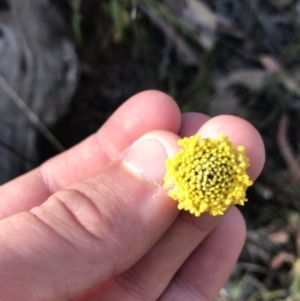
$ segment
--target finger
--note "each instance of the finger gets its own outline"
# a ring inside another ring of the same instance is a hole
[[[187,137],[196,134],[203,125],[205,123],[211,118],[205,114],[193,112],[188,112],[190,113],[183,113],[182,115],[182,119],[181,126],[179,132],[179,136],[182,137]]]
[[[190,254],[207,235],[220,221],[220,217],[213,218],[207,214],[204,214],[198,218],[186,212],[181,212],[172,226],[143,258],[131,268],[122,274],[117,276],[104,285],[100,285],[98,289],[83,295],[73,301],[102,301],[119,300],[126,301],[149,300],[156,300],[161,295],[176,272]]]
[[[245,240],[246,230],[244,220],[240,213],[236,208],[232,208],[224,217],[220,223],[204,241],[193,253],[184,264],[176,275],[167,289],[159,300],[162,301],[180,301],[184,300],[195,301],[212,301],[216,296],[225,283],[229,276],[239,255]]]
[[[164,235],[154,247],[132,268],[116,278],[109,283],[109,289],[107,285],[101,286],[87,297],[85,296],[78,300],[87,300],[91,301],[102,300],[120,300],[124,301],[141,300],[156,300],[161,294],[167,286],[176,272],[193,251],[218,224],[222,219],[222,217],[214,217],[205,214],[197,218],[183,211]],[[192,121],[201,126],[199,133],[204,137],[211,135],[223,134],[229,136],[230,140],[236,145],[256,145],[255,149],[250,148],[246,149],[252,165],[251,173],[250,177],[254,180],[262,169],[263,162],[260,157],[264,157],[264,147],[261,139],[256,129],[249,123],[239,118],[231,116],[221,116],[213,118],[204,123],[202,122],[208,119],[205,115],[202,120],[202,115],[192,115],[200,119]],[[183,136],[188,136],[195,133],[192,125],[185,124],[186,132],[182,131]],[[243,227],[243,222],[240,226],[240,218],[236,218],[236,227]],[[183,121],[188,122],[193,119],[188,115]],[[190,300],[188,299],[177,299],[179,300]],[[217,129],[222,129],[218,133]]]
[[[127,147],[134,141],[147,132],[158,129],[177,133],[180,126],[181,118],[180,112],[174,100],[162,92],[154,91],[146,91],[131,98],[118,109],[96,134],[94,134],[78,145],[48,161],[40,167],[29,173],[5,185],[0,188],[0,220],[6,217],[19,212],[27,210],[39,205],[53,193],[83,179],[93,175],[115,158]]]
[[[227,115],[222,115],[213,118],[206,122],[202,127],[199,132],[202,138],[211,137],[215,137],[221,134],[228,136],[233,143],[238,146],[241,145],[245,147],[246,153],[250,160],[250,166],[247,171],[250,177],[255,180],[262,170],[264,165],[265,159],[265,153],[264,144],[260,135],[256,129],[248,122],[238,117]]]
[[[99,282],[103,282],[127,269],[140,259],[166,230],[174,220],[177,214],[176,204],[169,199],[161,187],[165,160],[177,150],[177,135],[165,132],[157,132],[144,136],[124,153],[121,160],[109,165],[95,176],[56,193],[40,206],[28,212],[19,213],[0,221],[0,290],[2,300],[46,300],[69,300]]]

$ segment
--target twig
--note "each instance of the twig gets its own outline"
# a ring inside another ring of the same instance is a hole
[[[39,119],[36,115],[20,97],[7,82],[0,74],[0,85],[4,91],[13,102],[17,105],[20,110],[22,110],[27,118],[54,147],[59,151],[64,151],[64,147],[62,145],[54,136],[45,126]]]
[[[290,171],[295,179],[300,180],[300,167],[298,166],[297,159],[293,153],[287,138],[288,121],[288,117],[286,115],[282,115],[281,120],[280,118],[279,126],[277,134],[277,140],[278,146],[283,158],[285,161]]]

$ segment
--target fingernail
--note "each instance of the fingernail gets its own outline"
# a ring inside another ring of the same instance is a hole
[[[154,182],[161,185],[163,182],[163,178],[166,170],[165,167],[165,161],[173,152],[170,146],[166,142],[150,136],[151,137],[144,137],[134,143],[125,153],[123,158],[123,162],[129,167],[149,181]]]

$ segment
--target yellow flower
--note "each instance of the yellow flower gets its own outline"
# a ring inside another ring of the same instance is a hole
[[[245,153],[245,149],[242,145],[237,147],[232,144],[226,136],[220,135],[216,138],[211,138],[201,139],[199,135],[195,135],[188,138],[179,139],[178,144],[181,148],[173,157],[166,160],[166,173],[164,179],[165,183],[164,188],[169,190],[168,195],[175,200],[179,202],[178,208],[188,211],[194,215],[199,216],[204,212],[208,212],[212,215],[223,215],[227,208],[232,204],[244,205],[246,201],[246,189],[253,184],[245,170],[249,167],[249,160]]]

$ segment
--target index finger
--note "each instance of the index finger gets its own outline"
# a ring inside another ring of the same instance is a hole
[[[73,184],[97,173],[112,160],[119,156],[119,154],[141,136],[147,132],[154,130],[164,130],[177,133],[180,127],[181,119],[180,111],[177,105],[173,99],[164,93],[157,91],[147,91],[135,95],[122,105],[97,132],[89,137],[79,144],[67,151],[53,158],[34,170],[4,185],[0,189],[0,219],[24,211],[28,210],[43,203],[50,195]]]

